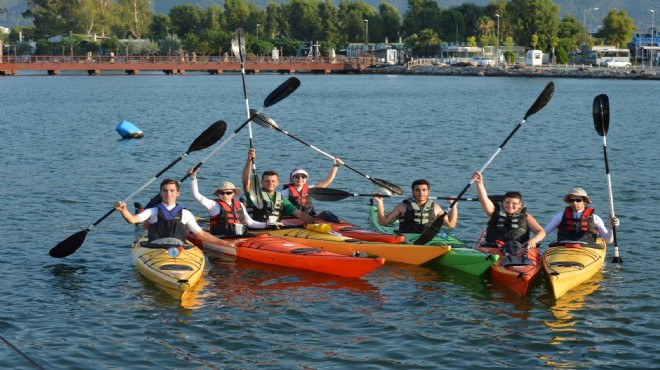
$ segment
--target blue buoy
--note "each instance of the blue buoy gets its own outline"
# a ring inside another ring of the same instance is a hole
[[[126,120],[123,120],[117,125],[116,130],[124,139],[133,138],[140,138],[144,137],[144,133],[136,126],[132,123]]]

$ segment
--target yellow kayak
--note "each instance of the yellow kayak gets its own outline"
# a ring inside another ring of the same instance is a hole
[[[452,246],[435,246],[400,244],[396,244],[377,242],[369,242],[346,237],[338,233],[332,231],[325,233],[297,227],[286,227],[281,229],[251,230],[251,232],[258,233],[266,233],[278,238],[299,243],[311,247],[335,253],[346,255],[353,255],[360,252],[384,258],[386,262],[397,262],[418,265],[425,263],[438,257],[450,251]]]
[[[602,238],[598,238],[595,244],[590,244],[575,242],[569,242],[565,244],[552,245],[543,253],[543,266],[549,281],[555,298],[559,298],[567,292],[588,280],[601,270],[606,253],[606,244]]]
[[[202,252],[198,247],[192,245],[188,245],[180,247],[173,247],[149,243],[145,234],[139,238],[133,243],[132,249],[132,257],[136,267],[140,273],[148,279],[152,281],[172,295],[176,297],[182,297],[184,293],[194,288],[199,282],[203,275],[205,267],[205,257]]]

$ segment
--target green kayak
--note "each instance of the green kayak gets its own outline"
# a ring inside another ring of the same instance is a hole
[[[429,242],[426,245],[449,245],[453,248],[447,253],[424,264],[423,266],[443,268],[453,268],[474,275],[478,276],[486,271],[499,259],[499,255],[489,254],[470,248],[465,248],[463,242],[449,234],[442,232]],[[372,226],[376,231],[403,235],[406,243],[413,244],[420,234],[416,233],[402,233],[398,232],[398,222],[387,226],[380,225],[377,220],[377,206],[371,205],[369,219]]]

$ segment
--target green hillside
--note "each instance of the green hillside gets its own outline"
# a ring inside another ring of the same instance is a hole
[[[640,29],[650,29],[652,17],[648,9],[656,9],[660,11],[660,2],[656,0],[554,0],[560,7],[560,18],[571,14],[580,21],[586,16],[586,23],[594,28],[601,24],[609,9],[625,9]],[[28,21],[22,18],[21,13],[26,7],[26,0],[0,0],[0,8],[8,9],[8,13],[0,14],[0,26],[6,27],[30,25]],[[201,6],[205,8],[211,5],[223,6],[224,0],[151,0],[156,13],[168,13],[172,6],[187,3]],[[488,4],[491,0],[439,0],[438,2],[441,8],[445,9],[452,6],[468,3],[484,6]],[[408,7],[408,0],[391,0],[387,2],[398,8],[403,15]],[[269,0],[250,0],[260,7],[265,8]],[[363,0],[376,9],[381,0]],[[598,6],[599,10],[586,12],[584,11]],[[277,2],[285,2],[289,0],[273,0]]]

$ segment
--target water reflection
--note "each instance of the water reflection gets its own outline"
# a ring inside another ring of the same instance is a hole
[[[589,307],[589,295],[599,288],[603,279],[603,274],[599,271],[588,281],[569,291],[564,295],[555,301],[554,305],[550,307],[555,320],[553,321],[546,321],[545,324],[552,334],[549,340],[549,344],[557,347],[558,351],[556,357],[543,356],[543,360],[545,360],[548,365],[560,368],[575,368],[584,366],[588,366],[592,363],[587,360],[580,360],[575,356],[568,355],[575,352],[575,346],[584,341],[590,341],[593,334],[589,334],[587,330],[581,329],[585,324],[583,321],[590,316],[584,313]]]

